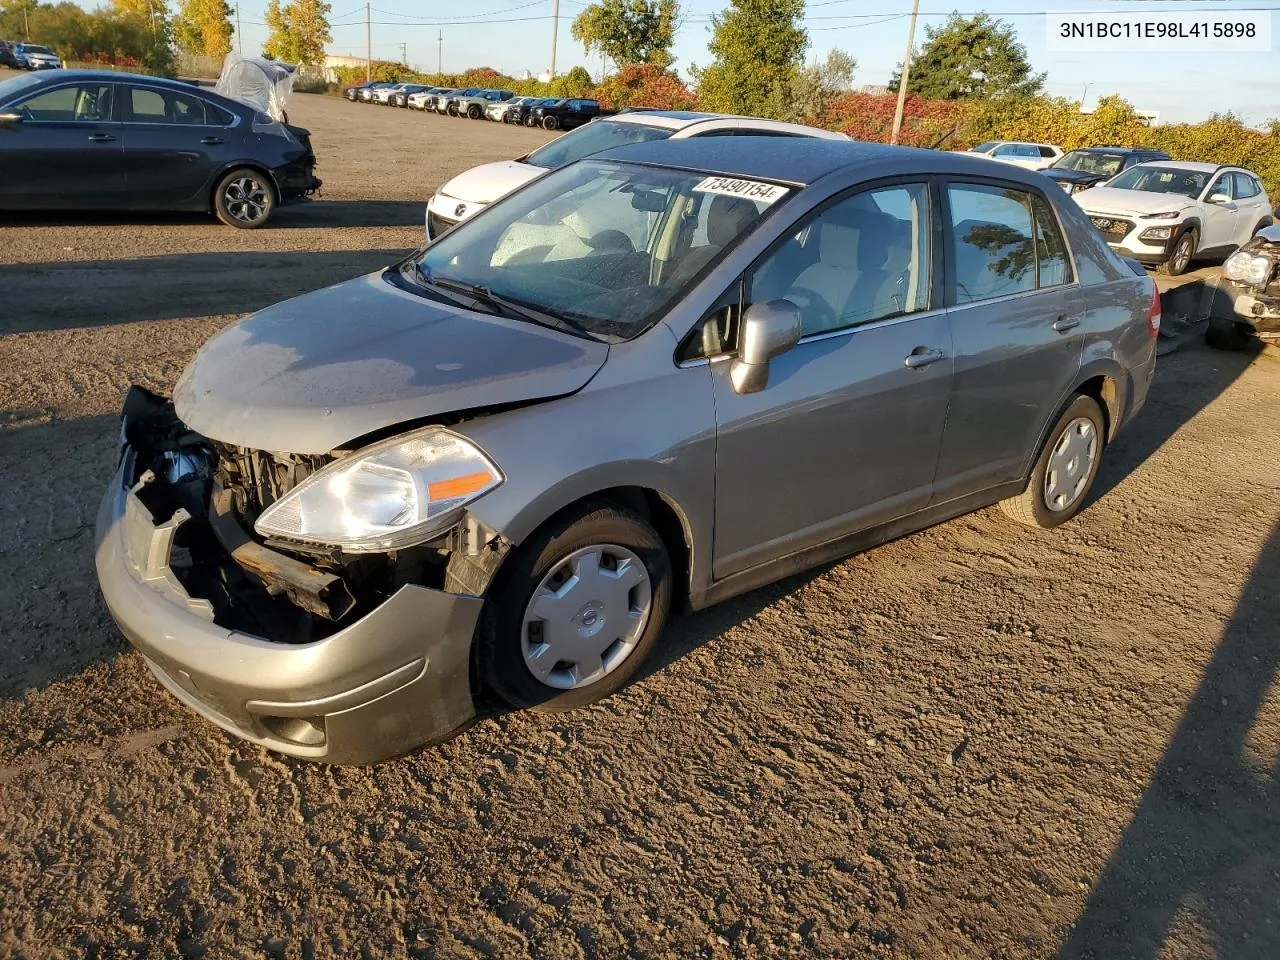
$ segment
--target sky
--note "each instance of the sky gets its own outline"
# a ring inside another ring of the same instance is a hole
[[[1273,44],[1280,43],[1280,0],[921,0],[916,45],[924,41],[924,26],[941,24],[953,9],[967,15],[984,10],[1014,26],[1036,72],[1047,72],[1046,92],[1092,103],[1100,96],[1119,92],[1138,109],[1160,111],[1160,123],[1202,120],[1214,112],[1235,111],[1253,126],[1280,115],[1280,57],[1275,49],[1265,53],[1204,53],[1173,56],[1157,53],[1095,54],[1047,52],[1045,11],[1104,10],[1111,12],[1207,11],[1233,9],[1271,10]],[[427,0],[373,0],[371,7],[373,57],[400,61],[403,52],[410,65],[434,71],[439,55],[446,73],[473,66],[490,66],[509,74],[544,71],[550,63],[554,0],[474,0],[444,3]],[[885,84],[900,61],[906,46],[911,0],[809,0],[805,24],[810,36],[809,60],[821,58],[831,48],[843,49],[859,61],[854,85]],[[675,43],[676,69],[688,78],[689,66],[708,64],[709,15],[726,6],[729,0],[682,0],[684,21]],[[332,0],[332,53],[365,55],[365,6],[354,0]],[[570,35],[570,21],[587,4],[581,0],[559,0],[556,67],[559,73],[581,64],[597,77],[602,67],[598,57],[588,59]],[[245,53],[260,51],[267,30],[262,22],[265,0],[239,0]]]

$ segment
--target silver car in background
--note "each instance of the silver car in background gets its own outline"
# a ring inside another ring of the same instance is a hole
[[[99,508],[96,562],[102,590],[115,620],[171,694],[231,733],[284,753],[342,763],[371,763],[450,736],[474,720],[478,696],[496,696],[512,707],[563,710],[596,701],[622,687],[659,643],[670,611],[703,607],[767,582],[993,503],[1026,524],[1053,528],[1083,508],[1106,447],[1143,406],[1153,374],[1160,302],[1150,277],[1112,252],[1067,195],[1040,175],[978,158],[807,138],[725,137],[624,146],[547,173],[392,268],[278,304],[222,330],[200,350],[168,400],[134,387],[125,401],[119,469]]]

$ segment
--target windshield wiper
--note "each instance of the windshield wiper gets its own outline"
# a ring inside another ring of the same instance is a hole
[[[466,295],[530,322],[580,335],[588,334],[584,328],[566,318],[513,301],[495,293],[486,286],[474,284],[448,277],[433,276],[431,281],[434,285]]]

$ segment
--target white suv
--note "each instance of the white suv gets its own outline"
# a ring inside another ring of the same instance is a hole
[[[549,171],[616,146],[659,139],[680,139],[705,136],[758,136],[807,137],[836,140],[849,140],[846,135],[802,125],[755,118],[674,111],[636,111],[594,120],[517,160],[493,162],[473,168],[455,177],[439,188],[427,205],[426,232],[428,240],[433,239],[459,222],[469,218],[491,203]]]
[[[1050,166],[1064,155],[1062,148],[1051,144],[1020,142],[989,141],[973,147],[969,152],[981,154],[991,159],[1033,170],[1041,170]]]
[[[1148,265],[1156,265],[1160,273],[1179,276],[1198,256],[1225,256],[1273,221],[1266,194],[1257,175],[1241,168],[1198,162],[1157,161],[1135,165],[1101,185],[1073,195],[1115,252]]]

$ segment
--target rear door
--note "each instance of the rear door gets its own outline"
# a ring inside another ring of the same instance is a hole
[[[237,118],[221,108],[194,95],[158,87],[122,85],[125,153],[128,164],[128,189],[132,202],[139,207],[178,207],[207,205],[210,180],[228,161],[236,159],[232,154],[232,144],[237,137]]]
[[[938,464],[934,500],[939,503],[1019,478],[1044,428],[1078,371],[1082,347],[1082,303],[1058,220],[1046,198],[1024,187],[988,182],[954,180],[944,185],[944,249],[947,264],[948,318],[954,354],[954,379]]]
[[[1201,196],[1201,205],[1202,230],[1199,248],[1205,250],[1232,245],[1239,230],[1240,210],[1234,199],[1232,176],[1228,170],[1216,175]],[[1208,202],[1211,197],[1220,194],[1230,198],[1228,202],[1217,204]]]
[[[83,209],[116,206],[124,200],[125,164],[121,126],[117,119],[117,85],[109,82],[78,82],[42,88],[5,109],[21,116],[21,122],[0,126],[0,156],[5,174],[0,179],[0,203],[7,207]]]
[[[1258,224],[1271,215],[1268,198],[1257,180],[1251,175],[1241,171],[1234,171],[1232,175],[1235,200],[1241,211],[1239,227],[1234,243],[1241,246],[1251,238]]]

